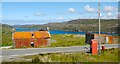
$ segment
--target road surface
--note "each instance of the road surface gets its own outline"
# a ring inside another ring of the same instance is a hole
[[[2,53],[0,53],[1,56],[0,57],[4,60],[8,60],[12,57],[22,56],[31,55],[39,54],[52,53],[66,52],[85,52],[90,50],[87,50],[91,47],[88,45],[86,46],[78,46],[64,47],[58,47],[44,48],[34,48],[20,49],[0,49],[1,52],[2,50]],[[114,48],[118,48],[118,44],[104,44],[100,45],[103,46],[103,45],[107,48],[105,49]]]

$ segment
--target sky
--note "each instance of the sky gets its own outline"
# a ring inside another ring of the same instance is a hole
[[[97,19],[98,17],[98,12],[97,14],[98,7],[98,3],[96,2],[2,2],[4,3],[0,3],[1,4],[3,5],[0,5],[0,9],[3,9],[1,10],[0,11],[1,13],[2,11],[2,15],[0,15],[0,21],[1,19],[3,20],[2,23],[7,24],[13,25],[20,24],[20,25],[27,24],[44,24],[52,22],[63,22],[71,20],[80,19]],[[117,19],[118,13],[118,2],[101,2],[100,10],[101,12],[101,19]]]
[[[7,2],[98,2],[98,0],[2,0],[0,1]],[[99,0],[102,2],[119,2],[119,0]]]

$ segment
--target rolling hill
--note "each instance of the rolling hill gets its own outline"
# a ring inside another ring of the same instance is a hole
[[[2,26],[2,46],[5,46],[13,44],[12,43],[12,29],[13,27],[9,25],[5,24],[2,24],[1,28]]]
[[[2,33],[2,46],[12,45],[12,31],[13,33],[12,29],[13,27],[28,28],[44,28],[49,27],[51,31],[52,30],[58,30],[73,31],[82,31],[86,32],[89,31],[98,32],[98,20],[96,19],[76,19],[78,20],[73,20],[59,23],[55,22],[54,23],[50,23],[42,25],[16,25],[12,26],[5,24],[0,24],[0,28],[3,28],[1,29],[0,29],[0,33]],[[106,19],[103,20],[102,18],[101,23],[101,31],[103,32],[107,32],[118,33],[120,30],[118,30],[118,20],[117,19],[105,20]],[[1,38],[1,34],[0,36]]]
[[[23,25],[19,27],[30,28],[44,28],[49,27],[51,31],[52,30],[59,30],[74,31],[82,31],[86,32],[89,31],[98,32],[98,24],[99,26],[98,21],[97,19],[76,19],[78,20],[73,20],[59,23],[55,22],[56,23],[50,23],[42,25]],[[101,21],[101,31],[104,32],[110,32],[117,33],[118,29],[118,20],[116,19],[109,19],[111,20],[105,19],[107,20],[103,19]]]

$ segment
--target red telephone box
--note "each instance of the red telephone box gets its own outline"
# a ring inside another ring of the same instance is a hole
[[[98,54],[98,44],[97,40],[93,39],[91,41],[91,50],[92,54]]]

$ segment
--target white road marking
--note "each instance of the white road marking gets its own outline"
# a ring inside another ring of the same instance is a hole
[[[9,55],[12,56],[20,56],[18,55]]]
[[[0,57],[4,57],[2,56],[0,56]]]
[[[40,53],[34,53],[32,54],[23,54],[26,55],[35,55]]]
[[[38,53],[33,53],[36,54],[40,54]]]
[[[35,55],[33,54],[23,54],[26,55]]]
[[[9,57],[9,59],[13,59],[13,57]]]

